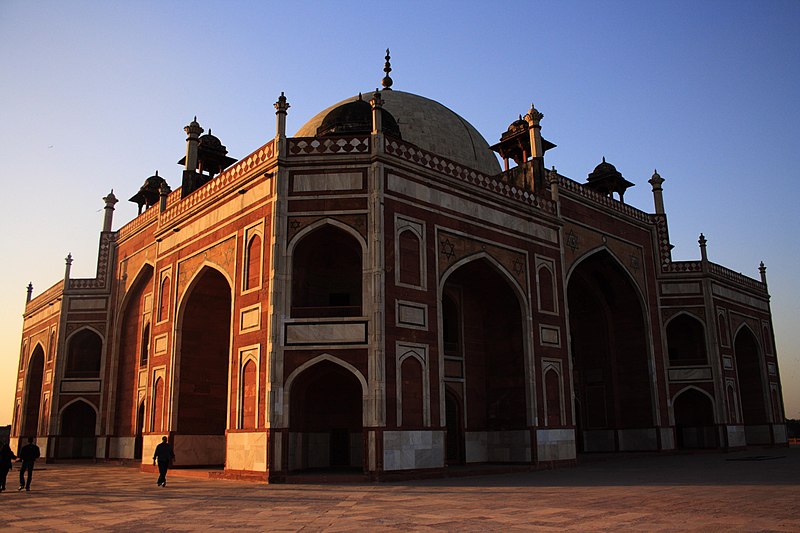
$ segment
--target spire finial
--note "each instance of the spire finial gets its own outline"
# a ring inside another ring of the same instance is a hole
[[[382,85],[384,90],[392,90],[391,88],[393,81],[389,74],[392,70],[390,63],[390,51],[387,47],[386,51],[385,62],[384,68],[385,76],[382,80]]]

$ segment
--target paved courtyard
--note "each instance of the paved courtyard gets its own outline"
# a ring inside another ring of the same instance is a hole
[[[276,485],[203,479],[172,470],[167,488],[156,487],[156,476],[121,466],[64,464],[42,465],[35,473],[31,492],[16,492],[18,468],[9,473],[9,491],[0,494],[0,527],[5,531],[196,531],[200,530],[325,531],[670,531],[800,531],[800,448],[753,449],[729,454],[593,456],[583,457],[579,467],[539,472],[394,483],[323,485]]]

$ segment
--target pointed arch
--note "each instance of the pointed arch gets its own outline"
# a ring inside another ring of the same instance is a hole
[[[746,323],[742,323],[736,330],[733,339],[735,363],[742,414],[742,420],[746,426],[759,426],[770,423],[769,407],[771,403],[769,397],[763,349],[760,344],[756,332]],[[748,435],[748,443],[764,443],[769,442],[768,436],[757,436],[754,432],[762,430],[751,430],[752,435]]]
[[[693,385],[687,385],[677,392],[673,397],[671,402],[675,421],[676,441],[678,448],[715,448],[719,446],[719,432],[715,421],[716,403],[714,397],[709,393],[701,388]]]
[[[354,375],[358,380],[361,386],[363,407],[362,410],[362,424],[367,426],[367,405],[368,385],[366,380],[360,371],[351,364],[328,353],[324,353],[317,356],[297,367],[287,378],[284,387],[284,398],[283,407],[284,425],[288,427],[290,425],[289,410],[292,387],[296,379],[305,371],[321,362],[326,361],[340,366]]]
[[[44,363],[45,358],[44,349],[41,343],[37,342],[31,351],[25,371],[23,394],[22,415],[20,436],[25,437],[36,437],[40,426],[42,393],[44,378]]]
[[[667,339],[668,357],[670,365],[686,366],[708,365],[708,355],[706,327],[705,322],[698,317],[685,311],[681,311],[668,319],[664,327]]]
[[[363,309],[365,288],[369,286],[365,266],[367,258],[367,244],[363,237],[351,227],[333,219],[324,218],[309,225],[292,238],[287,247],[287,271],[289,275],[288,285],[291,289],[286,291],[286,304],[292,318],[317,318],[351,316],[361,316]]]
[[[57,454],[59,458],[91,458],[96,456],[96,438],[99,428],[99,411],[92,403],[83,398],[76,398],[64,405],[59,412],[59,434]]]
[[[66,361],[64,365],[64,377],[70,378],[95,378],[100,376],[103,350],[105,343],[104,335],[95,328],[88,325],[84,325],[68,335],[66,342]]]

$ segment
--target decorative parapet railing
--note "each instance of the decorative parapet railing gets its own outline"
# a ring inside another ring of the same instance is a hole
[[[290,157],[294,156],[327,155],[370,154],[370,135],[360,135],[358,136],[350,136],[325,138],[303,137],[287,138],[288,146],[287,155]]]
[[[410,143],[386,136],[385,141],[385,152],[394,156],[460,180],[480,188],[545,211],[551,214],[556,214],[556,203],[498,179],[484,174],[480,172],[424,150]]]
[[[142,213],[122,227],[118,231],[120,238],[124,238],[136,232],[156,220],[159,209],[157,204],[147,209]]]
[[[672,273],[702,273],[702,263],[699,261],[671,261],[666,263],[662,263],[662,271]]]
[[[29,313],[37,308],[50,302],[63,294],[63,280],[58,282],[43,292],[26,303],[25,314]]]
[[[573,180],[559,175],[559,187],[565,190],[626,215],[642,222],[651,223],[651,215],[622,202],[596,192]]]
[[[220,191],[231,187],[254,170],[264,166],[277,157],[274,139],[236,163],[186,197],[179,201],[173,201],[173,205],[169,207],[169,196],[167,209],[161,215],[159,219],[159,225],[167,224],[181,215]]]
[[[108,273],[110,268],[111,254],[111,245],[116,239],[116,233],[110,232],[101,234],[98,254],[97,267],[97,273],[95,278],[77,278],[68,280],[68,287],[70,290],[77,289],[105,289],[108,285]]]
[[[738,285],[743,286],[755,291],[765,293],[767,292],[767,288],[765,284],[760,281],[754,279],[737,272],[731,270],[715,263],[709,262],[708,265],[709,273]]]
[[[221,190],[231,187],[242,178],[253,170],[264,166],[277,157],[274,138],[249,155],[228,168],[216,177],[185,198],[181,199],[181,187],[177,188],[167,196],[166,209],[162,214],[157,205],[151,207],[117,231],[121,239],[137,232],[157,219],[161,225],[168,223]]]

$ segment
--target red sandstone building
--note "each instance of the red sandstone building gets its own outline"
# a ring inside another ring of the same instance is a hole
[[[112,232],[113,193],[108,195],[95,279],[71,279],[68,257],[65,279],[32,299],[30,286],[25,313],[12,436],[35,436],[49,459],[89,457],[148,461],[161,435],[169,434],[180,465],[224,465],[226,473],[280,481],[307,469],[352,469],[373,478],[444,473],[455,465],[572,463],[580,452],[725,448],[787,442],[765,271],[757,281],[709,261],[701,235],[701,261],[673,261],[659,174],[651,176],[655,213],[644,212],[622,202],[629,182],[605,160],[581,184],[544,167],[545,152],[555,146],[541,137],[540,113],[533,107],[492,146],[464,119],[436,101],[392,89],[388,75],[380,92],[348,99],[321,112],[291,137],[286,136],[287,98],[277,99],[277,135],[240,161],[230,159],[222,142],[191,121],[181,186],[172,192],[164,178],[153,175],[131,199],[140,205],[138,217]]]

